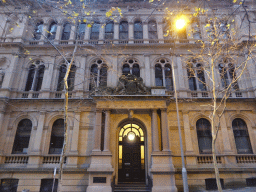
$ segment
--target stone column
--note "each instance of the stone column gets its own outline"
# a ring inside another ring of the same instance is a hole
[[[105,113],[105,124],[104,139],[104,151],[109,151],[110,135],[110,110],[107,110]]]
[[[177,57],[173,56],[172,59],[176,60],[176,65],[174,65],[174,69],[171,70],[174,70],[176,77],[177,90],[179,93],[178,97],[179,96],[182,97],[186,97],[187,95],[185,84],[185,79],[187,82],[187,78],[185,78],[187,75],[183,73],[183,65],[181,59],[181,57]]]
[[[35,136],[33,140],[34,140],[33,146],[31,146],[32,148],[31,150],[31,154],[36,155],[40,155],[41,149],[41,143],[42,143],[41,141],[43,133],[44,122],[45,118],[45,112],[40,112],[40,114],[37,127]]]
[[[32,168],[37,168],[41,162],[41,157],[40,159],[41,151],[42,138],[44,125],[45,116],[45,112],[40,112],[40,114],[37,127],[36,130],[36,132],[33,139],[32,137],[31,140],[34,142],[30,142],[29,145],[30,156],[27,167]]]
[[[91,28],[87,26],[86,25],[85,32],[84,40],[88,41],[90,38],[90,32]]]
[[[0,95],[3,97],[9,97],[10,95],[10,90],[12,87],[13,78],[17,75],[16,72],[16,65],[19,61],[20,58],[18,57],[12,56],[12,58],[10,60],[10,64],[8,68],[7,68],[5,72],[5,76],[3,81],[1,90]]]
[[[74,115],[74,124],[73,128],[71,132],[72,136],[71,134],[70,150],[68,154],[69,155],[67,159],[67,165],[65,166],[72,168],[77,168],[78,156],[78,145],[79,135],[80,117],[80,112],[75,112]]]
[[[4,113],[2,110],[0,113],[0,133],[1,131],[0,140],[0,164],[4,164],[4,155],[3,157],[4,153],[4,150],[3,150],[5,139],[6,139],[5,136],[7,130],[5,130],[5,126],[3,126],[4,114]]]
[[[163,29],[163,24],[164,23],[161,22],[157,23],[157,29],[158,39],[160,39],[159,43],[164,43],[163,38],[164,40]]]
[[[51,85],[53,80],[52,78],[53,76],[53,72],[55,60],[55,56],[51,56],[53,57],[49,57],[47,60],[48,63],[46,64],[45,65],[44,77],[43,78],[42,87],[41,89],[43,93],[41,96],[41,98],[48,98],[50,97]]]
[[[76,25],[72,25],[71,28],[70,38],[71,42],[70,40],[69,44],[73,44],[73,42],[76,38]]]
[[[82,97],[83,95],[84,86],[85,82],[85,78],[88,79],[85,76],[85,68],[86,58],[87,57],[84,56],[80,57],[80,66],[77,66],[76,72],[75,75],[75,83],[73,84],[77,85],[75,87],[76,94],[76,97]]]
[[[149,40],[148,33],[148,23],[147,22],[143,22],[143,35],[144,43],[149,43],[148,38]]]
[[[56,33],[55,40],[58,41],[61,39],[61,34],[62,30],[61,32],[62,26],[61,24],[57,24],[57,28]]]
[[[145,81],[145,86],[146,86],[150,87],[151,85],[151,81],[150,83],[151,79],[151,75],[150,64],[150,58],[149,60],[150,55],[148,54],[144,54],[145,69],[145,78],[144,83]]]
[[[128,25],[128,33],[129,43],[133,43],[134,37],[134,24],[131,22],[129,22]]]
[[[100,149],[101,143],[101,132],[102,116],[102,110],[100,109],[96,109],[96,114],[94,128],[94,149],[91,151],[101,151],[101,147]]]
[[[159,134],[158,129],[157,114],[157,110],[155,109],[153,110],[152,111],[151,121],[152,131],[152,138],[153,152],[155,151],[159,151]]]
[[[167,109],[161,109],[161,116],[162,132],[162,139],[163,147],[163,151],[170,151],[169,144],[169,138],[168,123],[167,113]]]
[[[185,142],[186,150],[186,154],[194,154],[193,145],[191,135],[190,126],[188,112],[183,112],[183,118],[184,128]]]
[[[221,118],[220,117],[220,122],[221,130],[222,134],[223,146],[224,153],[230,153],[228,154],[232,153],[231,145],[230,143],[227,127],[225,117],[223,114]]]
[[[103,24],[101,24],[99,31],[99,44],[103,44],[104,37],[105,31],[105,27],[102,27]]]
[[[70,153],[77,155],[78,153],[78,142],[79,134],[80,118],[80,112],[75,112],[74,115],[75,119],[74,117],[74,125],[71,138],[71,142]]]

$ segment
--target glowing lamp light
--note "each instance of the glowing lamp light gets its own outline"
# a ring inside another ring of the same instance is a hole
[[[128,139],[131,141],[133,141],[135,138],[135,134],[132,132],[131,131],[128,135]]]
[[[177,29],[179,30],[182,29],[186,26],[186,19],[182,17],[182,18],[177,19],[176,22],[176,26],[175,24],[176,28]]]

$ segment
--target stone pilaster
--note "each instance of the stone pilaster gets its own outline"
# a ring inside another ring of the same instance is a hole
[[[105,125],[104,140],[104,151],[109,151],[110,134],[110,110],[107,110],[105,113]]]
[[[152,128],[152,138],[153,152],[158,151],[159,151],[159,134],[158,127],[157,116],[157,112],[156,110],[152,110],[152,115],[151,120],[152,124],[151,122]]]

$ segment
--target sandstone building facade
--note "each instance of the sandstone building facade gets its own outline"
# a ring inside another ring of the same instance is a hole
[[[200,46],[197,42],[208,38],[207,16],[200,16],[198,22],[189,17],[194,14],[191,7],[196,6],[197,1],[181,2],[174,6],[171,1],[163,6],[153,7],[146,2],[96,2],[95,13],[86,21],[81,20],[74,23],[51,6],[33,8],[17,3],[0,6],[0,34],[1,38],[0,57],[0,131],[0,190],[21,192],[24,188],[32,192],[51,191],[54,175],[54,168],[59,166],[64,130],[63,112],[64,108],[64,87],[63,80],[67,64],[56,48],[70,61],[75,44],[79,44],[68,81],[69,89],[68,139],[61,192],[82,191],[94,192],[117,191],[120,183],[130,186],[136,185],[146,185],[145,189],[155,192],[170,191],[182,191],[181,160],[177,116],[174,95],[173,70],[175,75],[179,101],[179,113],[189,186],[191,191],[210,187],[210,178],[215,178],[211,153],[211,112],[212,92],[205,85],[210,83],[206,73],[199,67],[205,62],[195,59],[189,50],[199,50]],[[256,154],[256,99],[255,61],[251,58],[242,76],[232,88],[225,112],[221,119],[216,151],[220,172],[225,187],[242,186],[255,183]],[[221,58],[216,69],[216,81],[220,87],[224,87],[231,82],[235,75],[230,71],[246,59],[245,43],[248,39],[249,24],[251,37],[256,35],[256,23],[249,23],[243,19],[244,11],[231,16],[231,28],[240,27],[236,34],[238,39],[237,61]],[[191,20],[181,35],[174,31],[168,32],[167,26],[174,23],[174,16],[167,21],[164,9],[168,6],[172,13],[178,12],[180,7]],[[216,1],[213,9],[220,15],[232,13],[239,6],[228,1]],[[112,20],[105,16],[106,10],[112,6],[121,8],[123,15]],[[250,20],[256,21],[256,5],[247,0]],[[193,74],[187,69],[188,59],[195,70]]]

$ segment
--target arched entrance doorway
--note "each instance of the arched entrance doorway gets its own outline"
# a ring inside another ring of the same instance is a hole
[[[141,127],[138,125],[134,123],[129,123],[124,125],[121,129],[119,133],[119,140],[118,171],[118,182],[145,182],[145,136],[143,131]]]

